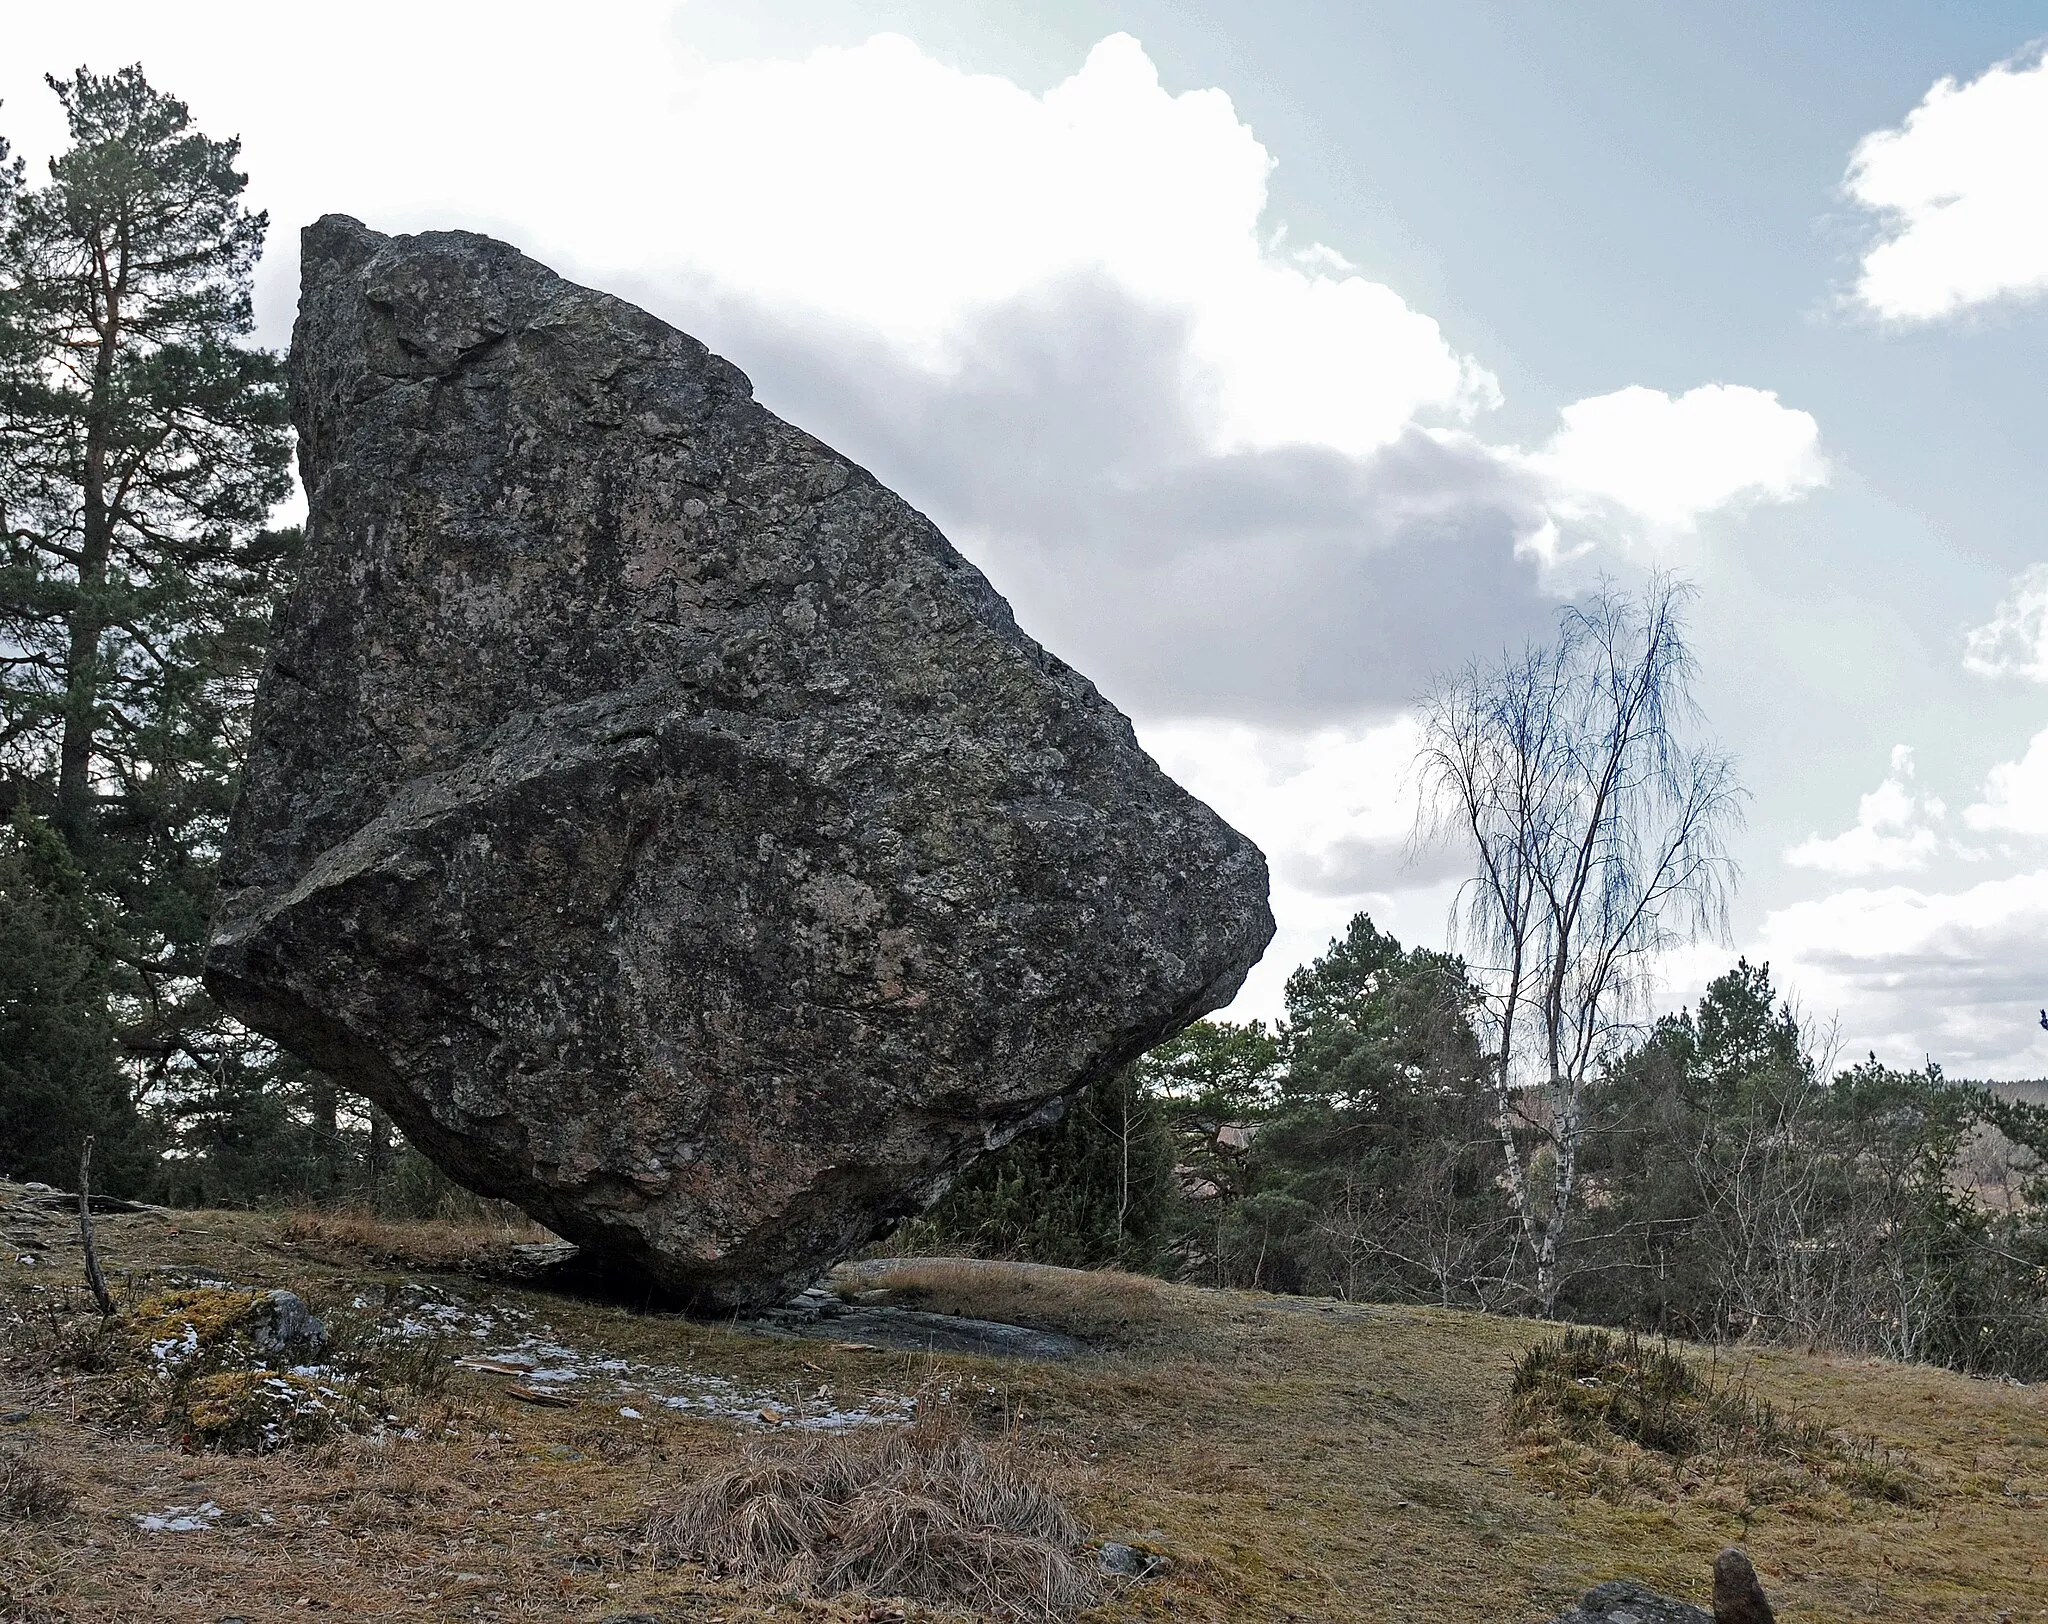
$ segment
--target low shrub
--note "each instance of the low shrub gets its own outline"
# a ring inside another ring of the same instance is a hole
[[[319,1444],[348,1433],[374,1433],[393,1423],[406,1395],[429,1395],[445,1385],[449,1360],[444,1338],[392,1336],[371,1316],[350,1309],[316,1320],[292,1293],[205,1287],[168,1292],[136,1302],[104,1326],[97,1338],[98,1366],[116,1377],[108,1395],[114,1411],[149,1426],[166,1428],[188,1449],[252,1454]]]
[[[323,1443],[339,1431],[362,1431],[377,1421],[347,1385],[294,1371],[280,1372],[260,1369],[223,1371],[191,1379],[176,1390],[168,1417],[188,1447],[235,1453],[267,1453],[275,1449]]]
[[[1574,1327],[1530,1345],[1512,1364],[1505,1407],[1506,1432],[1541,1475],[1561,1476],[1580,1488],[1614,1500],[1645,1492],[1661,1498],[1738,1486],[1751,1501],[1788,1505],[1829,1495],[1919,1504],[1926,1490],[1909,1457],[1872,1439],[1858,1442],[1812,1422],[1787,1417],[1738,1382],[1704,1369],[1669,1345],[1595,1327]]]

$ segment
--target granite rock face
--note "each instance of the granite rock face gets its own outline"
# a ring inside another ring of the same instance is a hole
[[[1231,997],[1273,933],[1259,851],[1164,776],[1097,690],[1018,629],[1005,602],[926,520],[860,469],[756,404],[741,372],[646,312],[564,280],[505,244],[463,232],[389,238],[331,216],[307,229],[290,383],[310,512],[304,560],[261,687],[205,979],[227,1009],[381,1106],[448,1173],[706,1308],[783,1301],[839,1257],[938,1195],[959,1170],[1111,1068]]]

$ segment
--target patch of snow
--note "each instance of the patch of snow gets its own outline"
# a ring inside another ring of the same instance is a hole
[[[183,1335],[153,1341],[150,1348],[151,1358],[160,1377],[169,1375],[173,1368],[196,1356],[201,1349],[195,1325],[188,1321],[183,1325]]]
[[[210,1530],[223,1513],[221,1507],[209,1500],[196,1507],[178,1505],[170,1506],[159,1512],[132,1514],[132,1519],[143,1532],[185,1532]]]
[[[619,1357],[599,1357],[556,1340],[554,1328],[522,1310],[502,1306],[490,1312],[439,1294],[395,1308],[383,1323],[387,1331],[401,1336],[444,1336],[482,1343],[481,1357],[528,1367],[519,1379],[532,1386],[557,1391],[585,1390],[592,1400],[607,1386],[617,1399],[646,1400],[667,1409],[707,1417],[760,1424],[764,1411],[778,1417],[778,1424],[809,1430],[839,1430],[856,1426],[903,1423],[911,1418],[915,1402],[906,1395],[874,1394],[857,1404],[839,1407],[822,1391],[811,1400],[790,1401],[788,1396],[741,1388],[727,1379],[668,1365],[645,1364]]]

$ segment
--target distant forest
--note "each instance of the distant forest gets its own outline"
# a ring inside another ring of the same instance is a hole
[[[2048,1079],[2029,1079],[1996,1082],[1985,1085],[2001,1098],[2036,1106],[2048,1106]]]
[[[1327,953],[1288,981],[1288,1017],[1276,1026],[1204,1021],[1092,1091],[1051,1135],[1016,1144],[976,1169],[899,1244],[1159,1272],[1207,1284],[1561,1317],[1710,1342],[1758,1341],[1876,1354],[2031,1380],[2048,1373],[2048,1107],[1998,1088],[1864,1062],[1833,1070],[1762,968],[1738,961],[1691,1010],[1665,1016],[1603,1067],[1588,1095],[1578,1146],[1583,1172],[1551,1302],[1541,1300],[1530,1224],[1501,1170],[1505,1155],[1526,1154],[1537,1185],[1555,1180],[1557,1120],[1533,1089],[1500,1112],[1469,1013],[1478,995],[1456,958],[1402,946],[1361,914]]]
[[[1684,584],[1655,578],[1634,595],[1610,586],[1561,612],[1554,640],[1455,671],[1422,696],[1427,837],[1469,859],[1451,953],[1404,947],[1363,916],[1289,982],[1279,1023],[1205,1021],[1087,1088],[1057,1124],[984,1161],[893,1243],[1158,1272],[1206,1284],[1572,1318],[1709,1341],[1762,1340],[1876,1353],[2034,1379],[2048,1376],[2048,1081],[1984,1086],[1837,1057],[1758,966],[1738,961],[1690,1011],[1654,1011],[1655,970],[1671,949],[1719,935],[1733,874],[1723,842],[1743,812],[1741,785],[1691,709]],[[352,1205],[396,1216],[462,1215],[477,1206],[400,1139],[379,1111],[224,1017],[197,977],[257,674],[301,538],[269,521],[291,487],[282,357],[252,345],[251,282],[268,223],[243,205],[237,146],[194,130],[185,107],[132,69],[55,81],[71,141],[36,185],[0,141],[0,1173],[67,1185],[90,1135],[100,1188],[185,1205]]]

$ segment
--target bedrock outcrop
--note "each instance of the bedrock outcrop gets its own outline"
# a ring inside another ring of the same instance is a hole
[[[260,688],[205,980],[228,1010],[388,1110],[413,1143],[467,1187],[516,1202],[553,1230],[706,1308],[785,1300],[845,1253],[935,1198],[959,1171],[1104,1073],[1231,997],[1273,933],[1261,853],[1160,771],[1095,687],[1020,631],[1003,599],[927,520],[856,465],[755,403],[747,377],[695,340],[619,299],[572,284],[502,242],[458,231],[391,238],[333,216],[306,230],[290,392],[310,510],[302,563]]]

